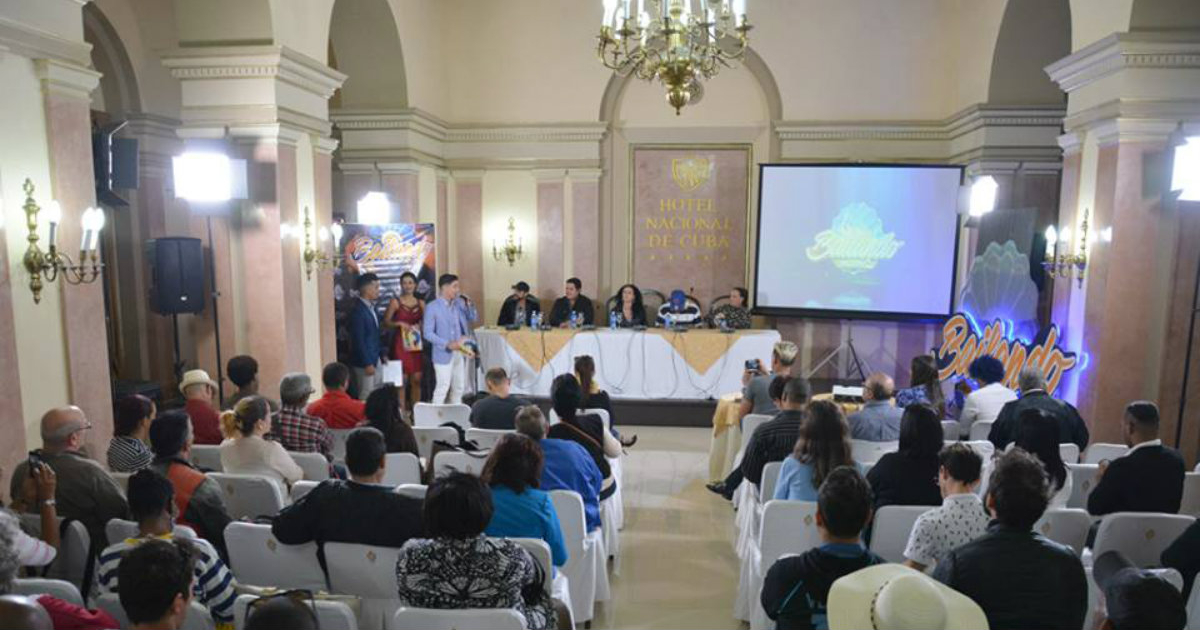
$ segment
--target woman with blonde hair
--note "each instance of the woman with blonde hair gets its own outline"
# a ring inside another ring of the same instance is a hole
[[[235,474],[248,474],[265,476],[275,481],[283,492],[283,496],[288,496],[288,487],[303,478],[303,471],[279,442],[269,441],[263,437],[271,430],[271,416],[268,402],[262,396],[250,396],[239,401],[232,410],[224,411],[221,416],[222,431],[226,438],[220,446],[221,460],[224,472]]]

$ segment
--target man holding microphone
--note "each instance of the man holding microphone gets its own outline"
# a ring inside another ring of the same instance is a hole
[[[432,361],[434,365],[436,383],[431,402],[435,404],[461,403],[466,381],[467,357],[474,352],[467,346],[471,333],[471,323],[478,320],[478,314],[474,305],[467,297],[460,294],[459,278],[452,274],[444,274],[438,280],[439,297],[427,305],[424,318],[423,333],[432,346]]]

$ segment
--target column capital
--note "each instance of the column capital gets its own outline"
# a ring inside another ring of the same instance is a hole
[[[332,155],[339,145],[339,141],[337,139],[330,137],[317,135],[313,137],[313,144],[315,152],[322,155]]]
[[[419,174],[420,170],[420,164],[416,162],[379,162],[375,165],[379,172],[385,175],[398,174]]]
[[[342,160],[337,165],[338,170],[344,173],[359,175],[374,175],[378,172],[374,162],[349,162]]]
[[[604,171],[598,168],[596,169],[571,169],[569,172],[569,178],[574,182],[599,182],[603,175]]]
[[[0,56],[6,51],[31,59],[50,59],[80,66],[87,67],[91,62],[91,46],[85,42],[64,38],[36,27],[20,23],[0,16]]]
[[[568,173],[566,169],[559,168],[557,169],[536,169],[531,171],[532,175],[539,184],[544,183],[561,183],[565,181]]]
[[[1064,157],[1075,155],[1082,151],[1083,143],[1083,138],[1080,133],[1072,132],[1068,132],[1059,136],[1057,140],[1058,144],[1064,153]]]
[[[1178,126],[1178,120],[1149,120],[1121,118],[1096,122],[1089,131],[1095,134],[1099,146],[1110,146],[1115,144],[1134,143],[1145,143],[1158,144],[1165,143]]]
[[[228,127],[229,136],[236,144],[247,145],[265,143],[292,147],[296,147],[306,134],[306,130],[282,123],[273,123],[269,124],[254,124]]]
[[[468,170],[456,170],[451,171],[452,176],[456,182],[460,183],[475,182],[481,182],[486,172],[484,169]]]
[[[102,74],[84,66],[68,61],[50,58],[34,59],[35,72],[41,82],[44,93],[48,96],[55,95],[78,100],[90,102],[92,93],[99,85]]]

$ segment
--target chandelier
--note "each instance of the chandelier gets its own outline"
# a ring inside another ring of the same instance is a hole
[[[621,76],[632,75],[647,81],[658,80],[667,90],[666,99],[679,115],[683,107],[697,102],[703,93],[703,81],[716,75],[722,67],[731,67],[731,62],[742,58],[748,46],[748,33],[752,28],[746,20],[746,0],[604,0],[604,12],[597,53],[603,64]]]

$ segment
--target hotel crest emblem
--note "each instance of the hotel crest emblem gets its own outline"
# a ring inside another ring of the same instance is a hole
[[[691,192],[698,188],[711,178],[714,165],[708,157],[692,156],[692,157],[672,159],[672,176],[675,182],[683,192]]]

